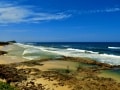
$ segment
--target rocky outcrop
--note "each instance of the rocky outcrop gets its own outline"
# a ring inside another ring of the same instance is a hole
[[[16,43],[16,41],[14,40],[12,41],[8,41],[9,44],[14,43]]]
[[[0,51],[0,55],[3,55],[8,53],[5,51]]]
[[[54,90],[51,88],[45,86],[49,86],[49,84],[49,83],[53,82],[53,84],[50,84],[51,85],[57,87],[62,87],[67,86],[70,88],[67,90],[119,90],[120,86],[120,83],[116,82],[115,80],[111,78],[99,77],[98,75],[102,69],[109,69],[114,66],[107,64],[106,64],[91,60],[83,58],[77,58],[67,57],[63,57],[65,58],[61,58],[61,60],[67,61],[71,60],[70,61],[78,62],[81,64],[93,65],[93,67],[89,67],[79,66],[79,68],[77,68],[77,70],[69,72],[70,73],[66,72],[67,73],[61,72],[62,71],[56,69],[47,71],[43,71],[39,69],[43,65],[39,62],[45,61],[49,61],[47,60],[40,60],[28,61],[20,63],[14,64],[4,65],[0,65],[0,78],[4,79],[9,83],[18,88],[20,89],[18,90]],[[38,79],[41,80],[49,81],[48,83],[45,84],[41,81],[39,82],[41,83],[36,82]],[[64,87],[63,90],[65,90]],[[58,89],[53,89],[56,90]],[[19,65],[19,69],[18,67]],[[61,70],[63,70],[62,68]]]
[[[10,43],[6,42],[0,42],[0,45],[8,45]]]
[[[16,43],[17,42],[13,40],[13,41],[1,42],[0,41],[0,45],[8,45],[12,43]]]
[[[19,82],[23,80],[26,80],[26,77],[20,74],[22,73],[18,72],[19,71],[15,68],[5,65],[0,65],[0,77],[1,79],[5,79],[7,83],[15,82]]]

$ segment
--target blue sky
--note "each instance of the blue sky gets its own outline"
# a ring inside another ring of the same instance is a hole
[[[34,41],[47,42],[120,42],[120,0],[0,0],[0,41],[17,40],[15,41],[22,42],[26,42],[26,41],[30,42]]]

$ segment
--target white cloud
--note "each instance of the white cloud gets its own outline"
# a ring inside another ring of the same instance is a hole
[[[108,9],[104,9],[100,10],[101,9],[95,10],[91,10],[85,12],[87,13],[105,13],[112,12],[116,12],[120,11],[120,8],[106,8]]]
[[[33,15],[37,16],[36,17],[29,19],[32,20],[38,21],[45,20],[57,20],[70,17],[72,15],[67,15],[63,13],[49,14],[51,13],[38,13]]]
[[[6,23],[4,24],[8,23],[12,23],[23,22],[25,18],[29,16],[29,11],[20,7],[13,7],[9,6],[11,7],[0,8],[0,23]]]
[[[69,10],[67,11],[68,13],[79,14],[79,15],[84,14],[89,14],[102,13],[109,13],[116,12],[120,12],[120,8],[116,7],[118,8],[108,8],[102,9],[88,10]]]
[[[59,12],[61,13],[53,13],[43,12],[37,11],[39,12],[34,11],[34,8],[33,7],[21,6],[17,6],[15,5],[2,3],[1,5],[0,3],[0,24],[4,24],[15,23],[19,23],[24,22],[31,23],[44,21],[53,20],[58,20],[66,18],[68,18],[72,15],[64,13]]]

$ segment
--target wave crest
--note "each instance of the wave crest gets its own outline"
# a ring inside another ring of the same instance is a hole
[[[107,47],[110,49],[120,49],[120,47]]]
[[[106,63],[114,65],[120,65],[120,56],[107,54],[106,53],[102,54],[101,54],[98,52],[97,52],[86,50],[72,48],[62,49],[64,48],[59,48],[47,47],[39,46],[27,45],[18,43],[15,45],[17,45],[25,49],[22,55],[23,55],[24,58],[32,59],[30,58],[34,59],[38,57],[49,57],[53,56],[51,57],[59,56],[63,56],[78,57],[85,57],[95,59],[97,61],[104,63]],[[111,47],[114,48],[118,48],[116,49],[120,48],[120,47]],[[110,46],[109,48],[111,48]]]

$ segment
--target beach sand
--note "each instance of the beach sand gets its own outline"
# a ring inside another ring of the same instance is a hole
[[[70,61],[56,60],[53,61],[54,60],[48,61],[47,61],[40,63],[44,65],[42,66],[37,68],[40,68],[40,70],[44,71],[53,70],[59,70],[62,69],[60,70],[65,69],[69,68],[71,70],[75,71],[77,68],[79,64],[75,62]],[[34,67],[36,68],[38,67]]]
[[[73,60],[75,59],[73,58],[72,57],[73,61],[69,60],[72,58],[68,58],[66,62],[65,59],[61,60],[49,60],[51,59],[45,60],[38,60],[26,62],[21,63],[18,65],[14,64],[12,65],[20,71],[23,70],[27,73],[27,81],[24,82],[24,86],[25,85],[28,87],[26,84],[27,83],[34,82],[34,84],[37,88],[38,85],[40,85],[44,86],[45,90],[49,89],[50,90],[83,90],[81,89],[86,90],[111,90],[116,89],[114,90],[119,90],[120,86],[120,83],[113,78],[108,77],[100,76],[101,72],[100,68],[101,70],[108,68],[108,66],[104,67],[103,69],[103,65],[101,69],[101,67],[96,67],[96,65],[82,64],[81,61],[83,62],[82,60],[77,62]],[[68,66],[69,64],[69,68],[70,72],[66,72]],[[79,62],[79,64],[78,66],[78,62]],[[18,86],[21,87],[23,86]],[[112,87],[109,87],[110,86]]]
[[[53,70],[53,71],[57,70],[60,71],[60,70],[64,72],[64,69],[65,71],[68,67],[69,65],[69,69],[72,71],[76,71],[77,67],[78,67],[78,63],[76,62],[69,61],[57,60],[47,60],[49,61],[44,61],[38,64],[42,64],[40,65],[35,65],[31,66],[27,65],[29,66],[23,64],[16,67],[18,70],[22,69],[26,69],[30,68],[29,69],[33,68],[35,69],[39,69],[39,70],[44,72],[45,71],[49,71]],[[69,85],[66,85],[62,84],[64,85],[59,85],[59,81],[55,80],[53,79],[55,78],[47,79],[45,79],[50,77],[48,76],[45,77],[47,78],[40,76],[42,77],[34,77],[34,74],[36,74],[34,71],[30,73],[32,75],[30,75],[28,80],[30,80],[28,81],[34,80],[34,82],[37,86],[37,84],[41,84],[46,88],[48,89],[49,87],[49,90],[63,90],[61,89],[66,90],[72,90],[72,86],[71,85],[71,89]],[[48,75],[47,73],[46,75]]]
[[[54,59],[56,60],[50,59],[32,60],[28,60],[21,57],[15,56],[5,55],[1,55],[0,58],[0,73],[4,76],[0,76],[0,81],[8,82],[12,85],[16,87],[21,90],[64,90],[119,90],[120,86],[120,82],[117,79],[115,74],[102,72],[104,70],[109,70],[113,68],[113,66],[106,64],[97,62],[90,59],[84,58],[62,57],[64,58],[58,59]],[[1,46],[0,48],[2,49],[3,47]]]
[[[3,47],[5,46],[0,46],[0,51]]]
[[[53,80],[55,81],[45,80],[44,78],[40,78],[35,81],[37,84],[42,83],[43,86],[45,86],[45,88],[50,88],[50,90],[71,90],[73,89],[69,88],[69,86],[65,85],[66,86],[61,86],[57,85],[58,81]]]
[[[26,61],[28,60],[21,57],[8,55],[6,54],[3,55],[1,55],[0,58],[0,64],[5,64],[16,63]],[[0,51],[4,51],[5,49],[5,51],[11,49],[9,48],[13,48],[13,45],[6,45],[2,46],[2,44],[0,47]]]
[[[2,47],[4,46],[0,46],[0,50]]]
[[[28,60],[21,57],[11,56],[6,55],[2,55],[1,57],[0,55],[0,64],[4,64],[17,63],[25,61],[29,61]]]

